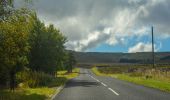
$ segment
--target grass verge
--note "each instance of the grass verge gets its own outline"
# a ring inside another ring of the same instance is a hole
[[[6,90],[0,91],[0,100],[50,100],[51,95],[55,93],[56,90],[53,88],[49,88],[46,87],[42,88],[37,88],[31,89],[33,88],[20,89],[16,89],[15,92],[10,92],[12,91]]]
[[[67,71],[60,71],[57,73],[57,77],[64,77],[68,80],[76,77],[79,75],[80,69],[78,68],[74,68],[76,69],[73,69],[72,73],[67,73]]]
[[[93,73],[94,73],[99,76],[108,76],[119,79],[123,80],[137,84],[149,87],[155,88],[163,91],[170,92],[170,82],[165,80],[151,79],[153,78],[147,79],[144,77],[140,76],[134,77],[130,76],[130,74],[107,74],[99,72],[97,68],[95,67],[92,68]]]
[[[51,98],[54,94],[59,92],[57,88],[60,86],[64,85],[68,80],[76,77],[79,75],[79,70],[78,68],[74,68],[72,73],[67,73],[67,71],[59,71],[58,74],[57,78],[51,83],[50,82],[49,86],[34,88],[19,88],[14,91],[16,92],[12,92],[8,90],[0,90],[0,100],[51,100]]]
[[[98,67],[93,67],[92,70],[92,72],[98,76],[111,76],[111,74],[107,74],[99,72],[97,68]]]

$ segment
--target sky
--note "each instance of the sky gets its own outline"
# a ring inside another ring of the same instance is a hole
[[[170,45],[169,47],[170,39],[170,0],[35,0],[30,4],[23,3],[23,0],[15,0],[15,7],[21,7],[26,6],[36,11],[38,16],[46,25],[53,24],[58,29],[66,36],[68,41],[65,45],[67,49],[72,50],[84,52],[130,52],[128,53],[137,52],[148,52],[152,50],[151,39],[151,28],[153,25],[154,29],[155,51],[159,52],[163,52],[170,51]]]

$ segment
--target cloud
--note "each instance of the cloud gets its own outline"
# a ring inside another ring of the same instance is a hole
[[[169,21],[170,15],[169,11],[170,7],[170,0],[37,0],[32,2],[34,3],[30,7],[36,10],[37,14],[38,14],[39,18],[47,24],[52,23],[63,32],[64,35],[68,37],[68,43],[66,43],[67,48],[78,51],[86,51],[91,48],[93,48],[103,43],[108,44],[112,46],[119,45],[127,45],[129,38],[134,37],[141,37],[145,36],[150,35],[150,30],[151,26],[154,26],[154,32],[157,37],[164,38],[170,38],[170,19]],[[20,8],[23,0],[16,0],[15,5]]]
[[[66,45],[70,46],[72,46],[68,48],[75,49],[77,51],[83,51],[88,49],[89,48],[93,48],[93,47],[98,45],[103,41],[105,40],[110,36],[106,34],[102,34],[96,31],[97,32],[94,32],[88,35],[87,38],[81,40],[77,42],[77,41],[74,42]]]
[[[150,43],[146,43],[140,42],[138,43],[134,46],[129,48],[128,51],[129,53],[142,52],[151,52],[152,50],[152,44]],[[157,51],[161,48],[161,44],[160,43],[160,47],[157,47],[155,44],[154,47],[155,51]]]

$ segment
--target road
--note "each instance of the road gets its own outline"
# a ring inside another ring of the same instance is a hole
[[[55,100],[170,100],[170,94],[165,92],[160,91],[156,89],[146,87],[138,85],[124,81],[108,77],[103,77],[94,75],[90,70],[90,69],[81,68],[79,77],[73,79],[68,82],[64,88],[54,99]]]

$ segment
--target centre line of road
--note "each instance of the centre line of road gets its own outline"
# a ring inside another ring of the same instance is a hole
[[[108,86],[102,82],[101,83],[102,85],[106,87]]]
[[[108,89],[118,96],[119,94],[112,89],[110,88],[108,88]]]
[[[94,78],[92,79],[96,80],[96,77],[95,79],[92,75],[91,78]]]
[[[101,82],[100,81],[96,79],[97,82]]]
[[[101,82],[97,79],[90,75],[89,76],[98,82],[100,82],[103,86],[107,87],[107,85],[102,82]],[[117,92],[110,88],[108,88],[109,90],[118,96],[120,95],[117,93]]]
[[[101,82],[97,79],[94,79],[98,82]]]
[[[89,76],[98,82],[101,82],[99,80],[90,75]]]
[[[91,78],[95,79],[94,78],[94,77],[91,76]]]

